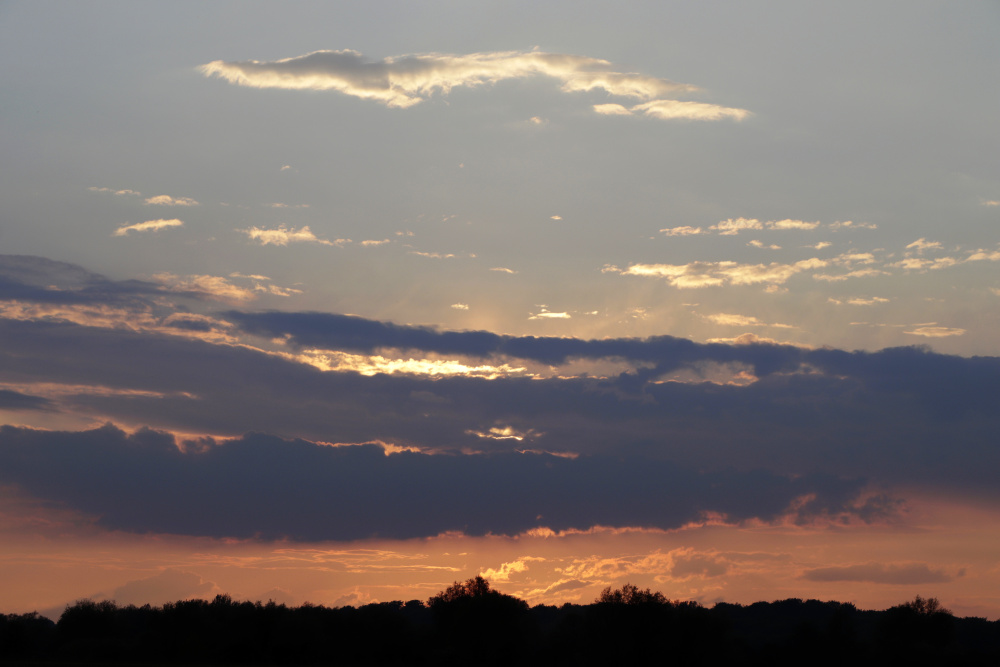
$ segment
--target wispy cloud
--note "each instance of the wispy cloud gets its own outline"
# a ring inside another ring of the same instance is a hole
[[[825,567],[808,570],[802,575],[803,579],[820,582],[864,582],[882,584],[907,585],[949,582],[955,578],[938,569],[933,570],[923,563],[884,564],[874,563],[867,563],[854,565]]]
[[[517,271],[504,267],[493,267],[489,269],[491,271],[504,273],[509,274],[516,274]]]
[[[112,194],[118,196],[141,196],[140,192],[129,189],[122,189],[118,190],[106,187],[89,187],[88,190],[93,192],[106,193]]]
[[[703,232],[702,227],[682,226],[662,229],[659,231],[667,236],[685,236],[702,234]]]
[[[593,105],[593,110],[597,113],[603,115],[623,115],[627,116],[632,115],[631,111],[623,105],[614,103],[608,103],[602,104]]]
[[[169,195],[157,195],[146,199],[144,203],[148,205],[184,206],[198,206],[199,202],[191,198],[185,197],[172,197]]]
[[[460,303],[456,303],[451,305],[451,308],[458,310],[469,310],[469,306],[468,304]]]
[[[332,241],[316,237],[309,226],[304,226],[297,230],[281,224],[278,228],[272,229],[259,228],[255,226],[248,229],[239,229],[235,230],[247,235],[252,240],[257,241],[262,245],[272,245],[285,246],[291,243],[314,243],[332,246],[341,246],[350,243],[350,239],[339,239]]]
[[[207,76],[216,76],[232,83],[248,87],[305,90],[332,90],[363,99],[374,100],[393,108],[408,108],[428,99],[436,93],[446,94],[456,87],[474,87],[511,79],[521,79],[543,76],[558,80],[564,93],[602,91],[612,96],[638,99],[645,101],[630,108],[616,104],[603,104],[593,107],[600,114],[641,114],[660,119],[720,120],[726,118],[739,120],[750,114],[745,110],[698,102],[664,99],[665,96],[697,92],[697,87],[643,74],[619,71],[609,61],[582,56],[531,51],[515,51],[475,53],[463,55],[432,53],[388,57],[380,61],[367,61],[360,52],[350,50],[327,50],[275,61],[213,61],[198,68]]]
[[[918,253],[922,253],[927,250],[938,250],[942,249],[942,243],[935,241],[928,241],[923,237],[905,246],[906,250],[913,250]]]
[[[174,291],[183,292],[192,292],[208,298],[233,303],[240,303],[254,300],[256,295],[254,290],[235,285],[222,276],[196,275],[180,276],[166,272],[153,275],[153,279]]]
[[[748,110],[698,102],[667,99],[659,99],[629,107],[614,103],[593,105],[594,112],[603,115],[616,115],[620,116],[643,115],[662,120],[691,120],[714,121],[725,119],[742,120],[751,114]]]
[[[656,264],[633,264],[623,271],[613,267],[605,267],[604,272],[617,272],[623,275],[663,278],[674,287],[683,288],[696,288],[727,285],[782,284],[794,275],[802,272],[827,266],[830,262],[816,258],[812,258],[788,264],[774,262],[769,264],[742,264],[731,261],[709,262],[693,262],[682,265]]]
[[[760,320],[757,317],[734,314],[718,313],[720,314],[705,315],[704,318],[716,324],[727,326],[760,327],[791,328],[795,328],[791,325],[783,324],[769,324]]]
[[[126,236],[130,231],[141,232],[158,231],[170,228],[183,226],[184,222],[178,219],[157,219],[123,226],[118,228],[113,234],[115,236]]]
[[[548,319],[571,319],[571,315],[566,312],[549,312],[544,306],[540,306],[540,312],[532,314],[528,318],[529,320]]]
[[[708,228],[722,235],[735,235],[745,230],[815,230],[823,224],[818,221],[813,222],[791,219],[761,222],[760,220],[740,217],[734,219],[730,218]]]
[[[869,306],[884,303],[888,303],[890,299],[879,297],[856,297],[844,299],[839,299],[832,297],[828,298],[828,302],[838,305],[844,305]]]
[[[931,338],[939,338],[956,336],[960,336],[966,333],[966,329],[935,326],[922,326],[910,331],[904,331],[905,334]]]

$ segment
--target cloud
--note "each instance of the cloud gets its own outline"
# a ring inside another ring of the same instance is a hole
[[[780,250],[782,247],[774,244],[766,245],[762,242],[758,240],[752,240],[747,243],[748,246],[750,246],[763,249]]]
[[[1000,206],[1000,200],[984,200],[981,205],[993,207],[994,206]]]
[[[749,116],[750,112],[744,109],[725,107],[717,105],[697,102],[662,99],[658,99],[631,107],[631,111],[642,113],[651,117],[663,120],[671,120],[680,119],[691,120],[714,121],[729,118],[739,121]]]
[[[458,310],[469,310],[469,306],[468,304],[460,303],[456,303],[451,305],[451,308]]]
[[[699,521],[703,510],[778,520],[878,520],[896,511],[887,499],[913,488],[999,506],[995,436],[1000,428],[1000,358],[946,356],[915,345],[870,352],[778,345],[758,337],[739,336],[732,344],[699,342],[671,336],[593,339],[502,335],[486,331],[449,331],[335,314],[228,309],[212,313],[210,299],[226,294],[227,284],[175,276],[165,283],[108,280],[76,266],[37,258],[0,256],[0,374],[8,403],[49,408],[68,420],[104,419],[178,433],[207,433],[240,440],[234,450],[216,440],[180,450],[170,436],[8,430],[0,474],[31,481],[33,494],[58,494],[79,511],[93,511],[130,530],[190,530],[209,506],[201,531],[214,533],[319,534],[334,511],[373,519],[367,529],[394,535],[443,529],[521,531],[541,526],[622,525],[672,526],[678,521]],[[440,522],[409,516],[411,493],[428,513],[482,477],[485,481],[468,512]],[[168,334],[169,325],[223,327],[229,338],[218,341]],[[227,516],[251,491],[261,495],[248,503],[260,525],[228,524]],[[46,315],[56,308],[115,312],[115,316],[74,322]],[[130,479],[149,489],[129,519],[120,500]],[[516,453],[526,444],[504,435],[530,438],[532,450],[577,453],[579,465],[564,467],[560,456]],[[571,371],[575,360],[608,360],[615,371],[587,374]],[[553,373],[534,376],[509,370],[516,359],[553,367]],[[360,364],[320,367],[313,357],[355,354]],[[489,367],[492,373],[432,373],[442,360],[464,368]],[[380,373],[378,356],[423,370],[404,373]],[[190,482],[200,490],[180,508],[167,507]],[[328,535],[357,535],[364,526],[345,527],[333,516]],[[197,315],[171,303],[185,296],[204,300]],[[385,457],[387,447],[416,449],[416,458]],[[245,278],[228,276],[226,282],[256,295]],[[636,491],[618,495],[619,479],[636,481]],[[708,382],[723,369],[741,383]],[[507,502],[513,487],[526,489],[527,499]],[[332,448],[320,442],[384,444]],[[332,449],[352,451],[338,459],[322,458]],[[232,506],[212,507],[211,499],[232,498]],[[926,321],[903,329],[938,328]],[[205,448],[208,458],[183,458]],[[270,440],[253,432],[285,436]],[[359,373],[361,360],[373,370]]]
[[[813,279],[829,282],[839,282],[854,278],[871,277],[883,275],[888,275],[885,271],[873,268],[868,268],[864,269],[859,269],[842,274],[814,274]]]
[[[526,52],[510,51],[460,55],[433,53],[390,57],[376,62],[368,61],[356,50],[322,51],[271,62],[249,61],[228,62],[216,61],[200,66],[200,71],[207,76],[215,76],[234,84],[259,88],[278,88],[300,90],[331,90],[363,99],[373,100],[394,108],[408,108],[430,98],[436,93],[447,94],[455,87],[473,87],[494,84],[504,80],[549,77],[561,82],[561,89],[566,93],[600,91],[613,96],[648,100],[628,109],[618,104],[594,104],[595,112],[606,115],[639,113],[660,119],[718,120],[728,118],[740,120],[749,115],[749,111],[704,103],[660,98],[669,95],[697,92],[697,87],[641,74],[617,71],[610,62],[589,57],[533,51]]]
[[[178,219],[157,219],[120,227],[114,232],[113,236],[125,236],[131,231],[141,232],[152,231],[158,231],[170,228],[183,226],[184,222]]]
[[[849,220],[847,221],[840,221],[828,224],[829,228],[833,230],[848,229],[867,229],[872,230],[877,228],[876,224],[864,222],[854,222]]]
[[[709,229],[716,231],[721,235],[735,235],[744,230],[760,230],[765,227],[759,220],[755,219],[740,218],[734,219],[730,218],[710,227]]]
[[[193,199],[185,197],[181,197],[175,198],[168,195],[158,195],[146,199],[144,203],[148,205],[186,206],[198,206],[200,203]]]
[[[0,482],[16,484],[35,497],[59,503],[94,516],[105,529],[215,537],[306,540],[405,539],[458,531],[468,535],[516,535],[541,525],[557,531],[604,525],[678,528],[710,511],[731,521],[778,520],[797,508],[803,495],[813,498],[809,513],[854,513],[853,502],[864,483],[812,475],[795,478],[756,471],[745,473],[705,473],[667,462],[620,457],[563,457],[532,453],[433,455],[407,451],[388,455],[377,445],[337,447],[254,434],[220,444],[206,438],[182,451],[166,433],[143,429],[129,435],[109,425],[89,432],[46,432],[6,426],[0,428]]]
[[[879,297],[856,297],[845,299],[838,299],[830,297],[827,302],[842,306],[843,304],[861,306],[869,306],[884,303],[888,303],[890,299]]]
[[[530,559],[521,559],[510,562],[502,563],[498,569],[488,568],[479,574],[485,578],[494,581],[510,581],[510,575],[527,571],[529,567],[525,561]]]
[[[912,249],[922,254],[926,250],[938,250],[942,249],[942,244],[936,241],[932,242],[928,242],[925,238],[921,238],[905,246],[908,250]]]
[[[694,553],[689,550],[678,550],[671,552],[672,562],[669,573],[672,578],[679,579],[694,577],[715,577],[725,575],[730,569],[729,563],[725,559],[713,554]]]
[[[455,258],[456,254],[450,253],[429,252],[412,250],[408,254],[413,254],[419,256],[430,258],[439,259],[446,259]]]
[[[932,338],[939,338],[956,336],[960,336],[966,333],[966,329],[942,327],[931,326],[917,327],[912,331],[908,331],[902,332],[906,334]]]
[[[779,230],[788,230],[792,229],[807,230],[813,230],[820,226],[821,222],[808,222],[800,220],[785,219],[783,220],[766,222],[768,229]]]
[[[827,266],[829,262],[815,258],[811,258],[790,264],[775,263],[765,264],[740,264],[731,261],[713,262],[693,262],[683,265],[651,264],[634,264],[621,271],[614,267],[609,267],[610,271],[618,272],[622,275],[663,278],[671,285],[678,288],[697,288],[727,285],[782,284],[796,274],[806,271]]]
[[[702,227],[681,226],[676,227],[658,230],[667,236],[680,236],[697,235],[702,233]]]
[[[950,582],[955,578],[938,569],[934,570],[924,563],[884,564],[871,562],[863,564],[817,568],[805,571],[801,578],[816,582],[859,582],[896,585],[912,585]]]
[[[558,215],[549,216],[551,217],[549,218],[555,221],[561,221],[562,219],[562,217]]]
[[[31,410],[50,410],[54,408],[52,401],[43,397],[30,395],[15,391],[4,389],[0,389],[0,410],[12,411]]]
[[[252,240],[258,241],[262,245],[272,245],[285,246],[291,243],[314,243],[332,246],[340,246],[351,242],[346,239],[339,239],[332,241],[316,237],[308,225],[296,230],[281,224],[277,229],[265,229],[254,226],[248,229],[239,229],[235,230],[247,235]]]
[[[741,326],[762,327],[767,326],[781,328],[793,328],[789,325],[783,324],[767,324],[754,317],[734,314],[725,314],[721,313],[719,314],[707,315],[703,317],[716,324],[727,326]]]
[[[153,275],[153,279],[159,282],[174,291],[195,293],[208,298],[233,303],[239,303],[254,300],[256,296],[254,290],[241,287],[230,282],[221,276],[197,275],[180,276],[166,272]]]
[[[762,222],[757,219],[740,218],[731,218],[720,222],[708,228],[722,235],[735,235],[745,230],[814,230],[820,226],[821,222],[807,222],[800,220],[788,219]]]
[[[212,582],[203,580],[198,574],[172,569],[167,569],[151,577],[130,581],[114,590],[108,597],[121,605],[139,605],[146,604],[159,605],[180,600],[207,597],[217,592],[217,586]]]
[[[118,196],[142,196],[139,192],[133,190],[127,189],[116,190],[112,188],[102,187],[90,187],[87,189],[94,192],[109,193]]]
[[[305,55],[271,62],[249,61],[234,62],[214,61],[198,68],[207,76],[215,76],[236,84],[250,87],[307,90],[333,90],[364,99],[372,99],[392,107],[405,108],[422,102],[436,92],[447,93],[455,87],[491,84],[507,79],[544,75],[561,80],[564,92],[602,90],[612,95],[650,99],[662,95],[696,91],[695,87],[639,74],[616,72],[608,61],[579,56],[547,53],[541,51],[478,53],[459,55],[430,53],[387,58],[378,62],[366,62],[361,53],[351,50],[319,51]]]
[[[492,271],[510,274],[515,274],[519,272],[505,267],[493,267],[488,270]]]
[[[1000,261],[1000,251],[990,251],[979,249],[968,256],[964,261],[968,262],[971,261]]]
[[[593,110],[597,113],[603,115],[632,115],[632,112],[627,108],[619,104],[613,103],[607,103],[605,104],[601,104],[593,105]]]

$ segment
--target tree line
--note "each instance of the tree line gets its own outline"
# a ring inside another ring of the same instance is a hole
[[[427,600],[381,602],[352,607],[299,606],[234,600],[226,594],[209,601],[194,599],[153,606],[119,605],[112,601],[80,600],[67,608],[56,623],[35,613],[0,615],[0,662],[5,664],[198,665],[582,665],[635,664],[706,665],[861,664],[1000,665],[1000,622],[955,617],[934,598],[921,598],[880,611],[861,610],[848,603],[793,599],[747,605],[719,603],[709,608],[692,601],[671,601],[661,593],[627,584],[619,589],[607,588],[592,604],[535,605],[492,589],[485,579],[477,577],[456,584]]]

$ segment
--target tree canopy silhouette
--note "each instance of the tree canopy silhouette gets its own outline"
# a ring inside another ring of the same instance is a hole
[[[621,588],[612,590],[610,586],[604,589],[596,600],[598,604],[617,605],[667,605],[672,602],[659,591],[655,592],[648,588],[642,590],[630,583],[626,583]]]

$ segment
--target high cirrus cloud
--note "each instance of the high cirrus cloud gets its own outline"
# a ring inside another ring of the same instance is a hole
[[[199,68],[207,76],[216,76],[235,84],[252,87],[303,90],[333,90],[359,98],[374,100],[394,108],[412,107],[437,93],[447,94],[453,88],[492,84],[505,80],[545,76],[558,80],[564,92],[602,91],[613,96],[638,99],[646,102],[628,109],[615,104],[621,111],[612,110],[609,105],[597,105],[598,113],[641,113],[661,119],[682,118],[708,120],[727,118],[741,119],[748,115],[748,111],[704,103],[662,99],[666,96],[698,91],[697,87],[637,73],[619,71],[608,61],[589,57],[534,51],[508,51],[460,55],[433,53],[389,57],[377,62],[366,60],[361,53],[351,50],[332,51],[327,50],[275,61],[214,61]]]

